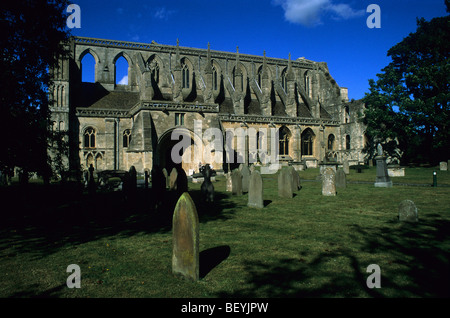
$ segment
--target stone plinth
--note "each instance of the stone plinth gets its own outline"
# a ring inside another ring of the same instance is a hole
[[[386,158],[388,157],[382,156],[377,156],[375,157],[376,163],[376,176],[375,187],[392,187],[392,182],[388,174],[387,169]]]

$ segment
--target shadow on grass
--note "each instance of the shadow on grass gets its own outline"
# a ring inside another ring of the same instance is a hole
[[[204,278],[207,274],[217,266],[223,261],[228,258],[231,250],[229,246],[216,246],[218,247],[211,248],[200,252],[199,258],[200,264],[200,278]]]
[[[403,297],[446,298],[450,297],[450,251],[448,242],[450,234],[450,222],[438,216],[415,224],[403,223],[394,220],[379,228],[366,228],[356,225],[351,226],[352,233],[347,237],[360,243],[357,248],[344,246],[334,242],[328,242],[329,249],[319,253],[307,262],[307,252],[301,252],[291,258],[283,258],[273,262],[262,261],[244,262],[245,270],[248,274],[248,280],[242,284],[243,288],[230,292],[219,293],[218,297],[260,297],[279,298],[302,297],[310,298],[337,297]],[[379,263],[381,271],[381,288],[367,288],[367,280],[371,273],[366,272],[368,265]],[[332,262],[345,259],[340,271]]]
[[[0,250],[10,248],[10,256],[19,253],[31,253],[33,258],[51,254],[64,247],[88,242],[115,235],[130,236],[140,233],[170,232],[172,227],[172,216],[177,201],[180,194],[173,191],[166,191],[156,199],[152,189],[138,188],[135,194],[126,197],[120,192],[99,192],[91,196],[79,189],[65,187],[58,185],[47,186],[29,184],[26,190],[18,187],[0,188],[0,202],[12,202],[9,209],[3,209],[0,213]],[[190,193],[196,205],[200,223],[221,219],[226,220],[233,217],[234,211],[234,204],[228,198],[227,194],[217,193],[215,203],[207,203],[201,200],[201,193],[193,189]]]
[[[11,298],[59,298],[59,293],[64,289],[68,287],[64,284],[53,288],[51,288],[43,292],[41,292],[40,286],[37,284],[33,284],[28,291],[18,292],[8,297]]]

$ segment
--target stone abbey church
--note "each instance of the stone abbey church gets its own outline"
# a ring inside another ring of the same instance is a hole
[[[264,51],[262,56],[240,54],[239,49],[234,53],[211,50],[209,44],[207,49],[190,48],[177,45],[148,44],[78,37],[73,37],[69,43],[69,57],[60,61],[59,66],[52,71],[53,85],[50,92],[53,129],[68,132],[69,151],[66,162],[72,170],[80,166],[83,171],[92,164],[96,170],[128,170],[133,165],[140,174],[156,165],[170,169],[175,165],[171,157],[171,150],[178,141],[172,139],[172,131],[183,126],[193,145],[198,133],[194,128],[194,122],[201,121],[203,131],[209,128],[217,128],[224,132],[230,129],[267,129],[267,144],[276,143],[276,159],[283,164],[295,164],[303,168],[316,167],[323,161],[349,161],[350,165],[364,162],[365,129],[360,120],[364,105],[358,101],[348,102],[347,88],[339,87],[330,74],[326,63],[310,61],[304,58],[293,60],[267,57]],[[95,60],[95,83],[82,83],[82,59],[90,53]],[[215,170],[230,169],[229,163],[183,160],[182,167],[188,175],[198,170],[199,164],[211,163]],[[123,56],[128,64],[128,85],[116,84],[116,61]],[[249,162],[248,152],[241,160]],[[267,147],[268,152],[274,151],[272,147]]]

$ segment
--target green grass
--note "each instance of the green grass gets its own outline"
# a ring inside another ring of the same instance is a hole
[[[449,297],[450,207],[450,187],[401,186],[394,183],[432,184],[432,168],[407,168],[405,178],[393,178],[394,188],[374,188],[375,167],[359,173],[351,169],[348,181],[364,181],[372,183],[349,183],[345,189],[339,189],[336,197],[324,197],[321,193],[321,183],[314,181],[319,173],[318,169],[301,170],[302,186],[293,199],[280,199],[277,193],[277,175],[263,175],[265,208],[259,210],[246,207],[248,195],[237,197],[225,191],[225,178],[220,176],[215,184],[216,202],[208,205],[200,200],[200,184],[189,184],[190,193],[196,203],[200,222],[200,281],[191,283],[171,274],[172,239],[171,224],[172,203],[158,211],[154,211],[151,191],[140,191],[134,203],[125,202],[120,193],[100,193],[94,200],[85,194],[79,199],[73,192],[64,192],[55,186],[48,190],[35,183],[27,192],[14,187],[2,189],[2,199],[14,202],[17,208],[2,211],[0,230],[0,297],[283,297]],[[419,224],[400,223],[397,219],[397,206],[404,199],[413,199],[419,210]],[[366,287],[367,267],[377,263],[381,269],[381,289],[370,289]],[[81,289],[66,288],[67,267],[77,263],[81,269]],[[450,185],[450,172],[438,171],[438,185]]]

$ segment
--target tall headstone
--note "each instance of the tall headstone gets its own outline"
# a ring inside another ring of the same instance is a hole
[[[301,187],[299,174],[298,173],[293,166],[289,166],[288,169],[291,176],[292,182],[292,189],[294,192],[299,190]]]
[[[188,193],[184,192],[178,200],[174,211],[172,223],[173,246],[172,265],[172,271],[173,273],[195,281],[199,280],[199,223],[197,211],[194,202]]]
[[[375,187],[392,187],[392,182],[388,174],[386,161],[387,157],[383,155],[383,150],[381,144],[378,144],[377,149],[377,156],[375,157],[376,163],[376,176]]]
[[[165,179],[165,184],[166,188],[170,188],[170,180],[169,175],[166,168],[163,168],[162,171],[163,174]]]
[[[238,169],[234,169],[231,174],[232,182],[232,194],[235,195],[239,195],[239,196],[243,194],[242,189],[242,177],[241,173]]]
[[[231,172],[228,172],[226,175],[226,191],[228,192],[232,192],[232,181]]]
[[[187,175],[183,168],[181,166],[177,166],[177,177],[176,182],[177,186],[177,190],[180,195],[183,193],[188,191],[188,180]]]
[[[131,193],[135,193],[137,188],[137,172],[134,166],[131,166],[129,170],[130,184],[130,189]]]
[[[349,163],[346,159],[343,163],[343,170],[345,174],[349,174],[350,170],[349,169]]]
[[[211,181],[211,176],[212,172],[210,167],[208,163],[203,171],[204,180],[201,186],[201,190],[203,197],[206,202],[213,202],[214,200],[214,187]]]
[[[335,176],[335,172],[333,168],[327,167],[324,171],[322,177],[322,194],[325,196],[335,196],[336,194]]]
[[[256,170],[254,170],[251,175],[250,178],[249,183],[248,202],[248,206],[251,207],[258,208],[262,208],[264,207],[263,196],[263,189],[262,178],[260,172]]]
[[[145,169],[144,174],[144,185],[145,189],[148,189],[149,183],[149,177],[150,179],[149,170],[147,169]]]
[[[286,198],[292,198],[293,196],[292,178],[291,174],[287,168],[283,168],[279,171],[278,180],[278,193],[279,197]]]
[[[88,192],[91,196],[92,195],[96,193],[96,185],[94,177],[94,170],[93,164],[90,164],[89,171],[88,191]]]
[[[405,200],[400,203],[398,211],[399,215],[398,214],[399,220],[399,221],[406,222],[418,222],[418,210],[416,206],[413,201],[409,200]]]
[[[174,167],[171,171],[169,179],[169,189],[172,190],[177,190],[177,184],[178,172],[176,168]]]
[[[441,162],[440,163],[440,170],[442,171],[446,171],[448,170],[448,166],[447,162],[443,161]]]
[[[335,182],[336,188],[346,188],[346,175],[343,169],[338,169],[335,176]]]
[[[249,187],[250,171],[247,165],[243,165],[241,170],[242,180],[242,189],[243,193],[247,193],[249,191]]]

